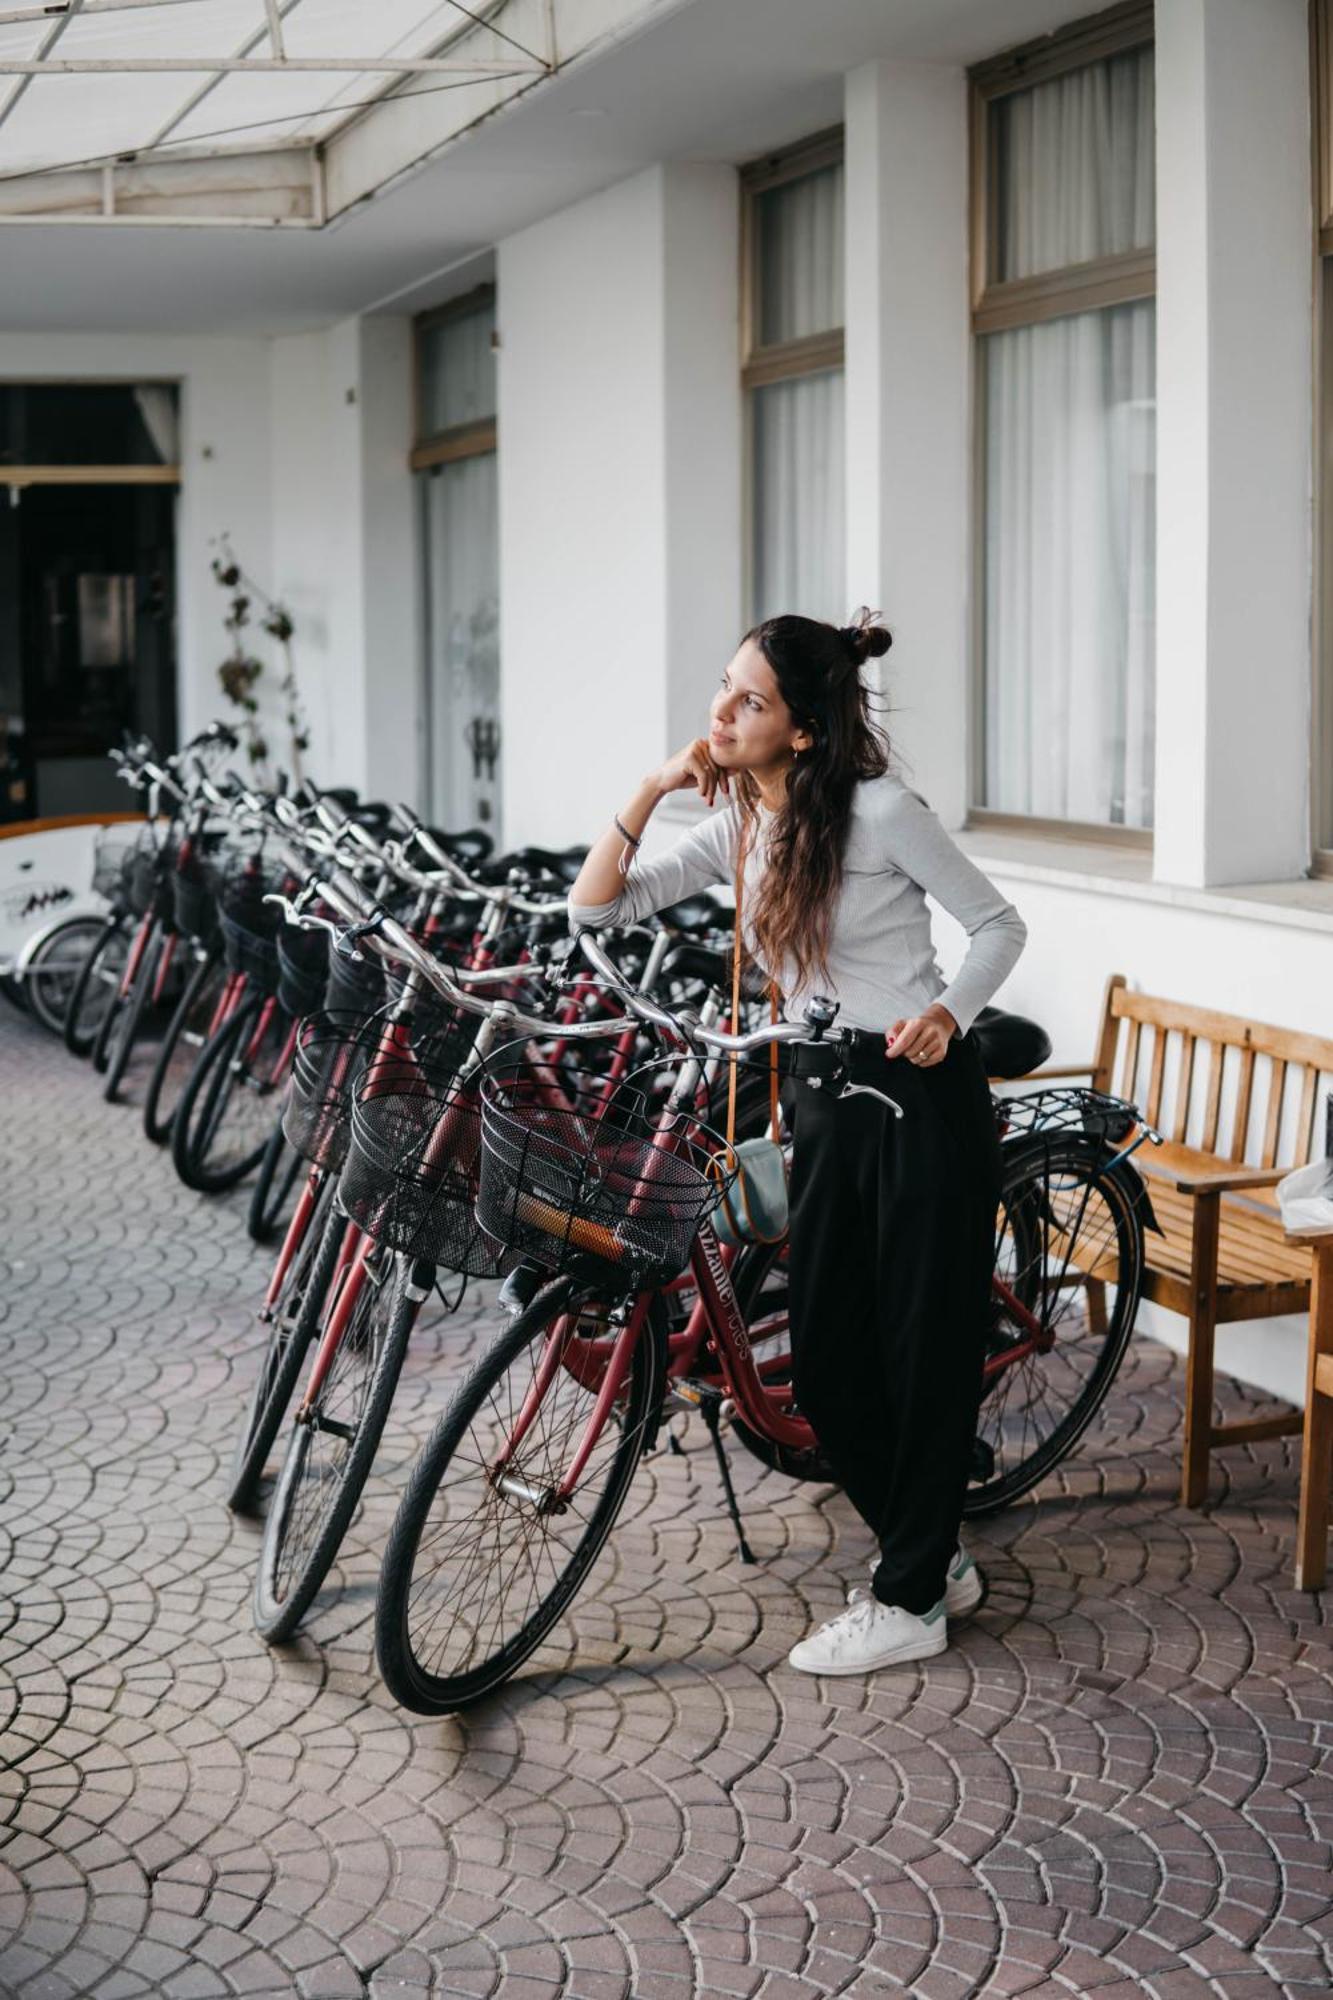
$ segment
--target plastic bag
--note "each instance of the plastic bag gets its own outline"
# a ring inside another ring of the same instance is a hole
[[[1277,1185],[1277,1193],[1284,1226],[1289,1230],[1333,1228],[1333,1158],[1317,1159],[1285,1176]]]

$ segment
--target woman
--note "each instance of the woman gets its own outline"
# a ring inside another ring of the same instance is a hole
[[[854,1674],[939,1653],[947,1645],[947,1618],[972,1611],[984,1595],[979,1573],[957,1540],[980,1399],[999,1174],[998,1148],[985,1075],[969,1027],[1018,959],[1027,932],[1017,913],[956,846],[927,805],[891,772],[887,739],[872,723],[862,664],[889,648],[890,635],[865,612],[847,629],[792,615],[768,619],[745,636],[711,704],[711,729],[646,778],[590,851],[570,896],[571,921],[579,928],[633,923],[707,885],[734,881],[740,857],[744,946],[780,988],[791,1019],[818,993],[840,1002],[839,1021],[873,1033],[855,1077],[896,1099],[902,1120],[874,1098],[796,1090],[790,1224],[790,1316],[796,1400],[879,1547],[869,1594],[854,1590],[847,1609],[792,1649],[789,1663],[804,1672]],[[669,792],[692,789],[727,806],[651,863],[633,859],[654,808]],[[970,935],[964,963],[947,984],[935,963],[926,895],[957,917]]]

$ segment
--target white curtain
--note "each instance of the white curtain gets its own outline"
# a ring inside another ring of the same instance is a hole
[[[989,335],[984,342],[985,444],[985,801],[988,807],[1017,814],[1139,827],[1152,825],[1155,562],[1155,306],[1148,300]],[[1014,255],[1005,274],[1014,276],[1152,241],[1151,215],[1142,208],[1152,186],[1151,65],[1124,57],[1025,94],[1030,103],[1012,122],[1024,144],[1011,146],[1004,202]]]
[[[753,458],[752,504],[754,545],[752,617],[756,620],[787,611],[842,622],[845,612],[844,379],[841,369],[775,383],[752,392]]]
[[[844,381],[840,368],[782,380],[751,391],[752,617],[757,620],[789,610],[840,622],[845,614]],[[758,261],[759,343],[766,347],[843,325],[843,168],[822,168],[759,197]]]
[[[844,322],[844,170],[840,163],[790,181],[758,196],[758,344],[768,346],[841,326]]]
[[[1037,816],[1146,827],[1152,816],[1154,621],[1154,306],[1145,302],[994,335],[986,343],[987,418],[985,648],[986,804],[995,809]]]
[[[453,427],[495,415],[496,408],[496,369],[492,338],[495,322],[495,306],[489,302],[472,313],[446,320],[425,330],[421,338],[419,435],[432,436]]]
[[[488,731],[498,743],[500,687],[499,682],[498,508],[496,454],[490,453],[453,461],[421,475],[426,588],[427,795],[429,811],[436,822],[452,830],[479,823],[495,834],[500,820],[499,759],[491,771],[478,752]]]
[[[1150,46],[1089,66],[998,101],[997,231],[992,279],[1009,280],[1153,245],[1155,234],[1154,58]]]

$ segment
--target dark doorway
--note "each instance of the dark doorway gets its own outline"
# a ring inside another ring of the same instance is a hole
[[[174,487],[159,485],[35,483],[0,492],[0,796],[0,820],[126,808],[133,800],[115,777],[105,754],[127,732],[146,732],[164,752],[176,748]]]

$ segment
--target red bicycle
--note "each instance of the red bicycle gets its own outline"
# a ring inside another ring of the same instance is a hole
[[[717,1445],[722,1420],[767,1463],[801,1477],[833,1476],[792,1394],[782,1245],[724,1248],[709,1219],[719,1186],[708,1165],[720,1142],[699,1125],[694,1107],[706,1054],[746,1057],[783,1043],[797,1084],[851,1092],[846,1063],[857,1038],[815,1002],[807,1019],[732,1037],[703,1020],[681,1021],[624,987],[612,962],[585,936],[588,958],[631,1009],[689,1049],[667,1103],[623,1090],[596,1122],[586,1106],[560,1113],[501,1073],[483,1080],[482,1170],[478,1213],[484,1225],[551,1278],[494,1343],[462,1386],[416,1464],[385,1550],[376,1611],[377,1656],[389,1690],[417,1713],[452,1712],[484,1699],[538,1650],[587,1576],[623,1505],[637,1467],[673,1406],[700,1410]],[[998,1220],[986,1405],[996,1424],[978,1473],[999,1504],[1071,1448],[1109,1385],[1131,1329],[1141,1284],[1141,1213],[1129,1154],[1148,1134],[1129,1108],[1098,1098],[1099,1131],[1039,1127],[1007,1147]],[[683,1285],[688,1315],[672,1330],[670,1304]]]

